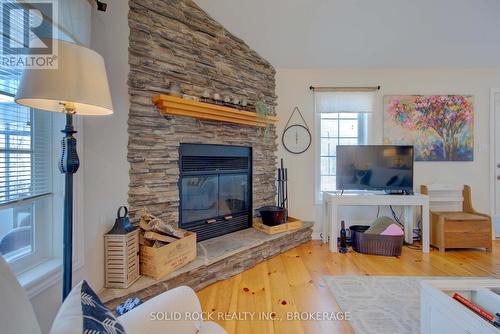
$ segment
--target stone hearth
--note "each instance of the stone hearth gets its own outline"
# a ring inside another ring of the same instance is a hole
[[[159,280],[143,276],[128,289],[103,289],[98,295],[109,308],[113,309],[128,298],[137,297],[143,300],[147,300],[163,292],[181,285],[187,285],[197,291],[211,284],[228,278],[252,267],[265,260],[310,240],[312,232],[312,223],[304,223],[303,227],[293,231],[272,235],[268,235],[251,228],[203,241],[197,244],[197,258],[189,264]]]

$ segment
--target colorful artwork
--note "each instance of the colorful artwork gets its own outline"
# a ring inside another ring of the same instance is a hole
[[[473,108],[474,98],[470,95],[397,95],[384,97],[384,143],[396,145],[415,145],[415,159],[422,161],[473,161]]]

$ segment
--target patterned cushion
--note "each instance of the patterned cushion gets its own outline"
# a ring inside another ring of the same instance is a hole
[[[123,327],[109,309],[103,304],[85,280],[76,285],[72,290],[61,307],[55,319],[50,334],[124,334],[125,331]]]

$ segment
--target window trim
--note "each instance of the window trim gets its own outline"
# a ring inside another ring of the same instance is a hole
[[[62,262],[58,259],[53,258],[47,260],[32,268],[24,272],[17,275],[17,278],[20,284],[24,289],[29,299],[31,299],[57,283],[61,280],[62,272]]]
[[[316,97],[314,97],[314,109],[313,107],[314,115],[314,138],[316,145],[314,151],[314,160],[315,182],[315,186],[314,190],[315,196],[314,195],[316,205],[322,205],[321,178],[321,113],[318,113],[316,109]]]
[[[25,204],[27,204],[31,203],[36,200],[44,198],[53,195],[53,192],[48,192],[40,194],[31,196],[24,197],[6,202],[0,204],[0,210],[12,208]]]

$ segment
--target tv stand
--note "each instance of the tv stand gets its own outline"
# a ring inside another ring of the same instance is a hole
[[[386,190],[385,193],[387,195],[413,195],[414,193],[413,191],[401,190]]]
[[[429,234],[430,230],[429,221],[429,196],[418,193],[408,194],[404,196],[391,194],[363,192],[351,192],[342,194],[333,192],[323,192],[323,233],[322,237],[323,243],[329,242],[329,248],[331,252],[338,252],[337,241],[339,235],[340,225],[338,214],[340,206],[390,206],[404,206],[405,241],[410,244],[413,243],[413,227],[414,225],[413,216],[414,207],[421,207],[421,211],[422,227],[421,231],[422,247],[422,252],[429,253]]]

